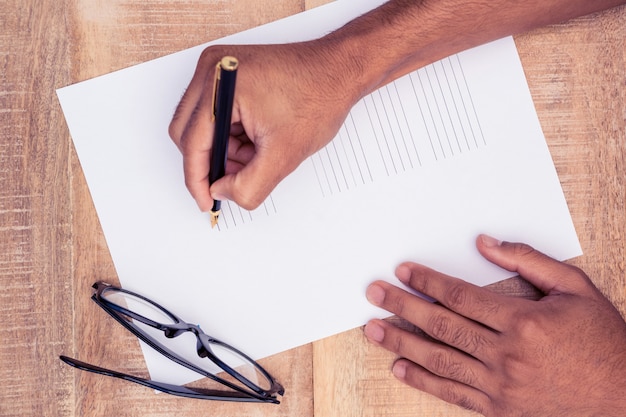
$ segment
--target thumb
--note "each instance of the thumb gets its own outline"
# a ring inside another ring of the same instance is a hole
[[[585,292],[594,286],[584,272],[578,268],[558,261],[536,250],[527,244],[521,243],[502,242],[486,235],[480,235],[476,241],[477,248],[481,255],[491,262],[511,272],[515,272],[546,294],[567,293],[571,294]]]

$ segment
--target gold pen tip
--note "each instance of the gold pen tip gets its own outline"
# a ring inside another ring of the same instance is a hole
[[[210,211],[210,215],[211,227],[214,228],[218,223],[218,221],[220,212],[219,210],[217,211]]]

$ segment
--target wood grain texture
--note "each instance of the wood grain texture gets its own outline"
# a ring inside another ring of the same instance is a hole
[[[52,357],[52,352],[71,348],[73,339],[71,277],[71,196],[67,163],[69,152],[67,132],[54,92],[55,88],[67,82],[69,71],[68,39],[63,32],[47,31],[51,27],[63,27],[63,4],[55,2],[36,3],[17,1],[3,2],[0,13],[3,30],[0,36],[0,77],[1,81],[0,100],[0,236],[0,310],[4,324],[0,330],[0,359],[2,390],[0,402],[0,415],[69,415],[73,408],[73,378],[69,370],[62,369]]]
[[[0,12],[0,120],[0,312],[5,323],[0,330],[0,414],[4,416],[304,416],[464,416],[475,415],[408,388],[394,380],[389,371],[394,356],[366,343],[360,328],[280,354],[262,361],[288,388],[282,406],[194,401],[157,394],[133,384],[76,371],[58,361],[58,354],[66,354],[121,371],[147,376],[137,341],[89,300],[91,284],[98,279],[117,281],[116,273],[56,97],[54,89],[205,42],[319,5],[329,0],[254,1],[250,0],[147,0],[140,2],[128,0],[4,0]],[[621,312],[626,315],[626,178],[626,7],[622,7],[515,37],[531,91],[585,254],[570,262],[584,269]],[[514,278],[492,286],[494,290],[517,296],[534,297],[533,288]]]

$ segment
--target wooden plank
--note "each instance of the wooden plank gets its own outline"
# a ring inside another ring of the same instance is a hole
[[[67,415],[73,407],[73,379],[70,371],[61,367],[57,354],[72,347],[71,226],[71,211],[67,163],[69,148],[62,115],[53,90],[68,81],[68,41],[63,32],[49,31],[50,27],[63,27],[63,2],[24,2],[17,0],[3,2],[0,14],[3,30],[0,36],[0,89],[0,219],[0,309],[4,324],[0,329],[0,382],[3,386],[0,402],[0,415]]]
[[[585,254],[571,262],[585,270],[593,281],[624,315],[626,311],[626,210],[624,205],[626,200],[626,115],[623,110],[626,98],[626,7],[622,6],[605,12],[581,18],[569,23],[533,32],[517,39],[522,60],[542,126]]]

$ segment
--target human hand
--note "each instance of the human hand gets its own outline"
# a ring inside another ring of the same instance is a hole
[[[424,331],[428,338],[398,328],[382,320],[372,320],[365,327],[365,334],[369,340],[399,355],[392,369],[395,376],[410,386],[432,394],[444,400],[489,416],[624,416],[626,407],[626,324],[618,312],[578,268],[554,260],[524,244],[500,242],[486,236],[477,238],[477,248],[486,259],[510,271],[516,272],[546,294],[537,301],[501,295],[413,263],[403,263],[396,270],[397,278],[412,289],[436,299],[439,303],[432,303],[385,282],[375,282],[368,287],[367,296],[371,302],[409,321]]]
[[[255,209],[268,196],[275,186],[309,156],[327,144],[336,134],[351,108],[361,96],[349,63],[341,60],[331,45],[323,39],[308,42],[277,45],[212,46],[203,51],[190,84],[179,104],[169,128],[170,136],[182,152],[186,186],[202,211],[210,210],[214,199],[228,199],[247,209]],[[238,72],[225,177],[209,187],[208,176],[214,124],[210,121],[215,65],[225,55],[235,56],[240,62]]]

